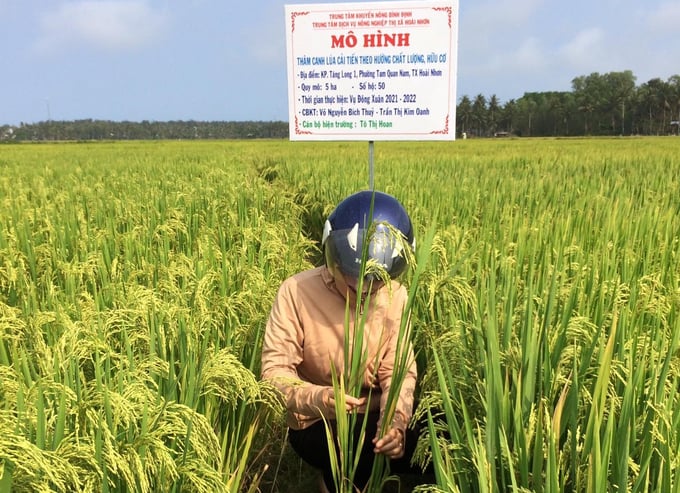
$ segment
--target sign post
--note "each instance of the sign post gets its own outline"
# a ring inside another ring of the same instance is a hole
[[[378,140],[454,140],[455,129],[458,11],[458,0],[409,0],[399,1],[285,5],[290,140],[364,140],[369,142],[369,182],[373,187],[372,142]]]

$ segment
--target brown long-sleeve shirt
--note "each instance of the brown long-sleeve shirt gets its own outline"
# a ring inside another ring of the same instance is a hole
[[[335,366],[339,376],[344,372],[345,315],[348,311],[350,318],[349,328],[354,327],[356,297],[350,296],[350,310],[346,310],[346,298],[325,266],[295,274],[283,282],[276,297],[267,323],[262,352],[262,377],[274,383],[283,393],[288,411],[287,422],[292,429],[304,429],[325,416],[331,415],[332,411],[325,408],[323,395],[332,384],[331,364]],[[363,349],[367,355],[362,386],[364,396],[371,390],[370,409],[380,409],[382,417],[391,384],[400,326],[407,295],[406,288],[393,280],[391,286],[383,286],[369,296],[370,304],[365,314]],[[404,430],[412,414],[414,390],[416,381],[416,367],[411,344],[404,340],[401,345],[408,354],[409,367],[401,388],[392,426]]]

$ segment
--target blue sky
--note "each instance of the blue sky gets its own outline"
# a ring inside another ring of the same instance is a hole
[[[0,125],[52,120],[102,119],[115,120],[288,120],[284,10],[284,4],[333,3],[316,1],[252,0],[0,0]],[[654,77],[665,79],[680,72],[680,2],[675,0],[460,0],[457,95],[496,94],[502,102],[522,96],[525,91],[570,90],[574,76],[632,69],[639,85]]]

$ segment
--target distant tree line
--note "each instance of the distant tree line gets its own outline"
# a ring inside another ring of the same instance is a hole
[[[263,138],[284,138],[289,136],[288,123],[279,121],[246,121],[242,122],[230,121],[167,121],[163,122],[153,121],[134,122],[130,121],[113,121],[85,119],[73,121],[61,121],[51,120],[30,124],[23,124],[13,127],[0,125],[0,139],[22,141],[62,140],[69,141],[96,140],[155,140],[170,139],[174,140],[201,139],[240,139]]]
[[[512,135],[521,136],[656,135],[678,134],[680,129],[680,75],[674,75],[665,81],[657,77],[638,86],[631,70],[621,72],[593,73],[572,79],[572,92],[531,92],[502,104],[495,94],[488,98],[481,94],[473,98],[463,95],[457,105],[457,132],[460,137],[486,137]],[[287,138],[289,134],[288,122],[282,121],[213,121],[120,122],[88,119],[73,121],[46,121],[16,126],[0,126],[0,140],[27,141],[62,140],[122,140]]]
[[[680,75],[673,75],[666,81],[656,78],[636,87],[636,78],[631,71],[601,73],[597,72],[573,78],[571,92],[532,92],[502,104],[494,94],[488,100],[482,93],[472,99],[463,95],[457,106],[457,130],[460,135],[481,136],[516,135],[520,136],[657,135],[678,134],[680,123]]]

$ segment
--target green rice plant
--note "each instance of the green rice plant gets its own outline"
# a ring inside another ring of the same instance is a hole
[[[364,333],[367,314],[370,309],[372,288],[369,284],[365,299],[356,301],[356,306],[351,307],[349,297],[346,302],[343,358],[344,366],[340,375],[335,365],[331,365],[335,403],[336,436],[326,420],[326,431],[329,447],[329,453],[336,492],[355,492],[354,479],[364,441],[374,438],[366,436],[366,420],[360,418],[357,413],[346,413],[345,395],[360,397],[369,364],[367,350],[364,346],[366,338]],[[409,245],[405,245],[401,233],[390,225],[386,223],[392,241],[402,242],[401,250],[405,252],[407,264],[416,270],[413,274],[396,339],[395,359],[378,432],[379,436],[383,436],[391,429],[402,386],[412,362],[411,357],[412,339],[410,323],[412,306],[415,297],[420,276],[427,264],[434,234],[434,228],[424,237],[419,250],[417,260],[413,256]],[[366,241],[363,246],[362,257],[358,280],[357,292],[363,292],[365,283],[372,283],[373,276],[390,288],[391,280],[387,272],[380,266],[368,259],[368,247],[370,242]],[[375,455],[369,480],[363,491],[370,492],[381,491],[390,478],[389,461],[382,453]],[[371,238],[377,225],[372,219],[373,212],[371,203],[366,238]],[[370,401],[374,397],[370,391],[367,397],[366,409],[370,408]],[[358,442],[354,441],[356,427],[359,427]],[[373,367],[378,370],[379,362],[373,362]]]
[[[412,363],[410,350],[413,346],[413,342],[416,337],[413,333],[411,328],[413,307],[420,285],[421,279],[428,266],[433,245],[436,228],[432,226],[421,240],[418,249],[415,253],[415,258],[407,258],[407,262],[413,271],[410,277],[406,304],[403,309],[397,340],[394,365],[389,391],[386,399],[385,408],[379,431],[380,436],[384,436],[389,430],[395,416],[397,403],[399,399],[401,389],[406,378],[408,370]],[[373,468],[367,491],[381,491],[389,479],[389,461],[384,455],[378,454],[373,464]],[[404,251],[411,252],[405,246]]]
[[[373,279],[367,279],[367,275],[376,276],[376,281],[385,282],[387,289],[391,289],[391,279],[387,272],[368,257],[370,241],[364,241],[362,251],[356,293],[363,293],[367,286],[366,297],[356,299],[353,307],[349,295],[346,299],[343,344],[343,368],[338,369],[332,361],[331,368],[332,381],[335,400],[335,419],[336,427],[335,436],[330,423],[324,418],[329,454],[335,489],[339,493],[356,491],[355,476],[365,441],[374,437],[366,437],[366,420],[359,417],[359,413],[346,413],[346,396],[362,397],[364,383],[370,362],[375,370],[370,380],[376,381],[378,377],[379,361],[369,361],[368,348],[364,346],[367,339],[365,326],[367,315],[371,307],[371,300]],[[373,201],[371,201],[367,222],[365,238],[370,239],[375,233],[377,225],[373,222]],[[408,252],[410,247],[404,244],[400,233],[386,223],[391,241],[400,242],[403,250]],[[373,478],[378,468],[375,464],[380,462],[380,458],[376,457],[372,474],[366,491],[375,491],[374,481],[382,483],[383,477]],[[365,404],[366,410],[370,409],[373,394],[369,389]],[[398,348],[401,348],[401,337],[409,337],[400,328]],[[392,417],[386,411],[381,419],[392,421]],[[385,335],[382,331],[378,339],[382,342]],[[395,362],[395,368],[399,371],[399,362]],[[402,382],[396,382],[399,389]],[[355,434],[358,438],[355,443]]]
[[[0,183],[0,406],[4,442],[0,447],[0,490],[31,491],[225,490],[242,491],[258,487],[267,466],[278,461],[283,447],[261,438],[261,431],[281,430],[276,403],[259,383],[245,400],[226,400],[216,388],[233,372],[251,385],[259,363],[258,343],[276,287],[286,276],[320,262],[320,230],[328,205],[367,184],[367,148],[361,142],[156,142],[28,144],[2,146],[3,170]],[[680,231],[678,139],[666,138],[625,139],[519,139],[442,142],[380,142],[375,147],[376,187],[399,195],[419,232],[436,226],[430,262],[419,279],[410,314],[419,370],[419,419],[432,424],[420,442],[421,459],[434,465],[439,491],[587,491],[589,487],[633,491],[678,491],[680,445],[678,287]],[[244,447],[237,462],[231,443]]]
[[[96,182],[104,178],[87,167],[52,173],[61,164],[57,156],[63,148],[50,146],[52,164],[31,176],[29,189],[3,189],[20,202],[11,202],[12,220],[2,228],[2,297],[8,312],[3,319],[2,364],[20,371],[12,374],[26,383],[19,391],[3,394],[3,408],[11,409],[35,406],[38,418],[18,413],[17,441],[25,428],[39,449],[67,450],[72,440],[91,445],[86,455],[96,467],[65,489],[72,491],[89,488],[100,491],[157,490],[238,491],[254,477],[246,468],[260,427],[281,409],[270,390],[259,384],[252,390],[254,362],[259,359],[246,338],[257,331],[264,317],[249,299],[266,306],[261,288],[232,307],[234,318],[225,317],[223,295],[227,294],[216,258],[228,269],[245,265],[243,280],[258,279],[261,286],[269,275],[283,277],[301,261],[297,258],[284,265],[264,252],[275,251],[274,241],[285,241],[286,224],[267,226],[272,233],[265,237],[259,231],[264,222],[245,224],[254,232],[247,237],[226,232],[224,218],[248,222],[264,208],[256,202],[270,200],[262,193],[240,196],[235,215],[221,213],[232,209],[230,201],[217,198],[220,183],[232,173],[209,168],[214,158],[200,172],[209,183],[207,199],[185,200],[187,188],[202,186],[202,181],[188,187],[181,183],[187,171],[163,170],[165,180],[156,182],[143,161],[137,166],[123,162],[106,168],[108,193]],[[239,399],[225,401],[214,385],[230,368],[246,378],[234,383],[251,387],[230,387]],[[2,457],[4,480],[20,492],[24,481],[16,456]],[[48,385],[54,378],[62,391],[47,400],[34,382]],[[48,176],[56,183],[72,181],[57,194],[49,194]],[[252,239],[273,240],[253,258]],[[282,246],[283,252],[308,248],[297,239]],[[237,326],[255,330],[239,335],[230,331]],[[226,279],[236,294],[241,280]],[[282,211],[297,210],[270,203]],[[86,146],[85,153],[103,148]],[[143,399],[129,394],[134,389]],[[162,425],[170,417],[173,425]],[[48,488],[62,488],[58,482]]]

